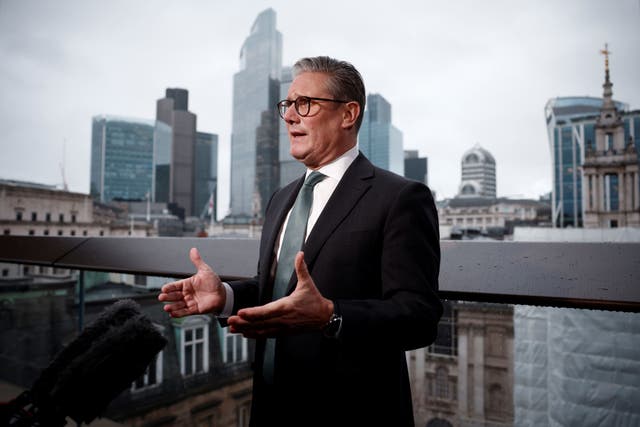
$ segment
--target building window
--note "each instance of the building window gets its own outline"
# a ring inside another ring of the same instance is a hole
[[[153,359],[147,368],[146,367],[145,373],[132,383],[132,387],[131,389],[133,392],[152,387],[159,385],[162,381],[162,377],[163,355],[163,351],[160,351]]]
[[[35,230],[31,229],[28,231],[28,234],[32,236],[35,235]]]
[[[223,363],[238,363],[247,361],[248,357],[248,341],[240,334],[233,334],[229,332],[228,328],[222,328],[223,341],[222,346]]]
[[[71,230],[70,233],[71,236],[75,236],[76,233],[75,230]]]
[[[9,229],[4,229],[3,234],[5,235],[9,235],[11,234],[11,230]]]
[[[611,133],[606,133],[605,136],[605,150],[607,151],[613,148],[613,143],[612,145],[613,140],[612,135]]]
[[[46,236],[50,235],[49,234],[49,230],[47,229],[48,230],[44,230],[43,234]]]
[[[37,221],[37,212],[32,212],[31,215],[31,221]]]
[[[2,277],[7,277],[9,274],[9,269],[3,269],[2,272]]]
[[[64,215],[65,214],[61,213],[59,215],[59,221],[60,223],[64,223]]]
[[[62,236],[63,235],[63,231],[62,230],[58,230],[58,236]]]
[[[87,236],[88,234],[87,230],[83,230],[83,236]]]
[[[22,221],[23,215],[22,216],[22,211],[16,211],[16,221]]]
[[[505,405],[507,404],[504,390],[500,384],[495,383],[490,386],[489,391],[489,410],[495,415],[501,415],[505,410]]]
[[[51,222],[51,213],[47,212],[45,215],[45,221],[47,222]]]
[[[439,367],[436,369],[435,384],[435,397],[441,399],[449,399],[449,387],[448,372],[445,367]]]
[[[71,215],[71,221],[72,223],[76,223],[76,215],[77,214],[73,213]]]
[[[238,406],[237,427],[249,427],[250,409],[251,404],[249,400],[249,402],[244,402]]]
[[[607,212],[619,210],[619,189],[618,174],[605,174],[604,202],[605,210]]]
[[[427,423],[426,427],[452,427],[452,424],[448,421],[444,419],[438,418],[433,418]]]
[[[180,323],[178,327],[180,330],[180,366],[182,376],[188,376],[209,371],[209,326],[210,318],[207,316],[191,316]]]
[[[104,231],[102,230],[100,230],[99,234],[100,236],[104,236]]]

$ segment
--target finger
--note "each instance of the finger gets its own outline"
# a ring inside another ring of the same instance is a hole
[[[166,304],[163,306],[163,310],[167,312],[171,313],[176,311],[185,309],[188,306],[183,302],[180,302],[176,303]]]
[[[190,249],[190,251],[189,256],[191,261],[198,271],[199,270],[206,269],[210,269],[210,268],[202,259],[197,248],[196,249],[195,247]]]
[[[181,309],[169,311],[170,316],[174,318],[182,317],[190,315],[192,313],[186,308],[182,309]]]
[[[248,338],[253,338],[263,336],[273,336],[282,332],[282,325],[279,323],[271,324],[267,322],[247,322],[240,319],[236,319],[232,321],[229,321],[229,331],[232,333],[239,333]]]
[[[310,276],[306,263],[304,260],[304,253],[300,250],[296,255],[294,265],[295,263],[295,267],[298,283],[309,280]]]
[[[177,291],[175,292],[164,292],[159,294],[158,296],[158,300],[161,301],[165,302],[172,301],[179,301],[184,299],[182,292]]]
[[[166,284],[162,286],[161,291],[163,293],[179,292],[182,290],[183,284],[183,280],[179,280],[181,281],[171,282]]]
[[[276,317],[281,315],[283,309],[280,300],[277,300],[270,303],[260,306],[242,309],[237,312],[237,317],[244,319],[244,320],[253,322],[257,321],[261,321]]]

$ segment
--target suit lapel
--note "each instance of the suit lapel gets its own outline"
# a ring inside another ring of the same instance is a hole
[[[346,172],[330,198],[308,237],[304,247],[305,259],[310,271],[317,256],[323,245],[371,186],[371,179],[374,174],[372,164],[360,153]],[[296,282],[295,271],[291,278],[287,294],[292,291]]]
[[[259,301],[264,302],[270,302],[265,300],[265,291],[269,290],[269,296],[273,285],[273,281],[270,273],[275,259],[275,244],[287,214],[293,205],[297,195],[304,181],[304,175],[298,180],[293,182],[283,189],[279,195],[272,200],[274,216],[272,220],[265,221],[265,227],[268,223],[268,228],[263,228],[263,234],[266,239],[265,244],[261,246],[261,251],[259,259],[262,273],[260,277],[259,296]]]

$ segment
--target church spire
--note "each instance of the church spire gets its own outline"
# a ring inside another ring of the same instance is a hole
[[[609,44],[605,43],[605,48],[600,50],[600,53],[605,56],[605,81],[603,85],[604,91],[603,96],[604,100],[603,105],[603,110],[615,109],[615,107],[612,98],[612,87],[613,85],[610,80],[609,60],[609,56],[612,52],[608,49],[608,45]]]

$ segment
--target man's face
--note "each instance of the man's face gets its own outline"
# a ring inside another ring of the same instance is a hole
[[[345,115],[349,112],[346,104],[326,101],[311,101],[309,115],[304,117],[299,116],[293,104],[288,108],[284,117],[288,131],[290,142],[290,154],[296,159],[312,169],[316,169],[332,161],[345,152],[355,144],[355,138],[349,136],[353,134],[345,128]],[[287,100],[294,100],[300,96],[334,99],[326,88],[326,82],[328,78],[325,74],[314,72],[303,72],[294,79],[288,91]]]

